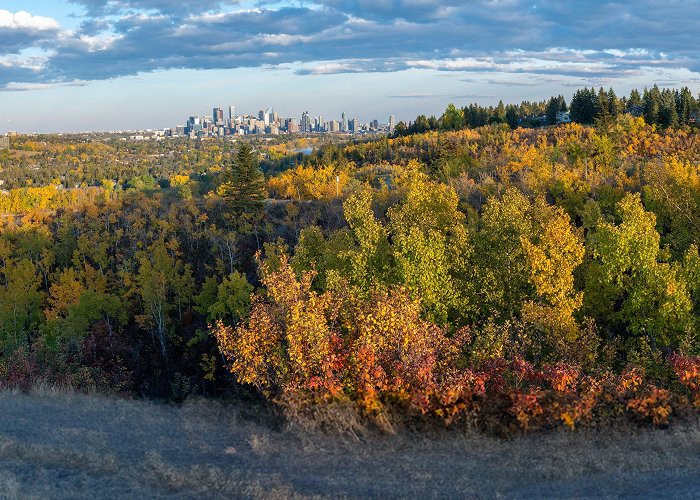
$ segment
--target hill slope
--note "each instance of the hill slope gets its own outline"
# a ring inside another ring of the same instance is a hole
[[[684,426],[665,431],[644,430],[630,434],[597,433],[533,435],[509,441],[446,432],[431,436],[384,436],[363,444],[326,436],[306,436],[250,417],[244,408],[201,400],[177,407],[148,402],[64,394],[24,395],[7,392],[0,394],[0,498],[95,498],[174,497],[178,498],[261,497],[470,497],[614,497],[681,498],[694,496],[700,488],[700,432],[697,426]]]

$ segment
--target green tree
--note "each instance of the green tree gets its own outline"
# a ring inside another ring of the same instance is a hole
[[[259,167],[259,159],[249,143],[242,143],[239,148],[234,161],[225,172],[223,182],[220,186],[218,192],[230,205],[233,211],[238,214],[255,213],[261,208],[266,195],[264,176]]]
[[[167,360],[169,347],[173,339],[170,328],[173,320],[172,314],[176,311],[180,320],[184,309],[190,303],[194,284],[190,266],[171,254],[172,250],[168,248],[163,240],[158,240],[149,247],[148,252],[139,252],[137,256],[139,264],[139,270],[136,276],[136,291],[142,300],[142,314],[137,318],[140,324],[154,333],[159,344],[163,357]]]
[[[397,268],[398,281],[406,285],[413,296],[420,299],[429,319],[442,324],[458,316],[466,316],[470,311],[467,292],[471,279],[469,260],[472,251],[463,214],[458,209],[458,197],[452,188],[428,180],[426,175],[417,174],[410,182],[405,200],[390,209],[388,214],[389,222],[388,226]]]
[[[458,130],[464,127],[464,115],[462,110],[458,108],[453,104],[449,104],[444,113],[440,119],[440,123],[441,129],[446,130]]]
[[[201,293],[195,298],[197,311],[207,316],[208,321],[225,320],[227,324],[234,325],[247,316],[250,309],[250,296],[254,289],[243,274],[235,271],[218,284],[215,276],[208,277],[203,284]]]
[[[665,262],[659,245],[660,237],[655,227],[656,219],[653,213],[645,211],[638,194],[629,194],[616,205],[622,223],[616,224],[601,220],[589,234],[587,242],[591,258],[586,273],[585,311],[596,319],[597,323],[608,333],[627,341],[627,349],[639,349],[646,344],[654,348],[676,348],[683,343],[693,327],[692,307],[687,284],[678,267]]]
[[[7,352],[21,346],[26,345],[32,332],[36,332],[43,317],[40,307],[42,295],[39,289],[41,282],[35,265],[29,259],[22,259],[16,260],[6,259],[0,270],[0,347]]]
[[[353,243],[348,252],[350,267],[344,274],[350,278],[351,283],[359,287],[362,292],[367,293],[378,287],[384,287],[393,281],[392,275],[393,269],[391,250],[385,228],[375,217],[372,207],[373,195],[371,189],[363,189],[348,198],[343,204],[345,216],[350,227]]]

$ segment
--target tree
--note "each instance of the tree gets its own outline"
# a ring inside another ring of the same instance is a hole
[[[516,129],[519,124],[519,118],[518,114],[517,107],[513,105],[508,105],[506,112],[506,120],[511,129]]]
[[[239,148],[235,159],[224,174],[224,181],[219,188],[218,192],[230,205],[234,213],[240,214],[257,212],[261,208],[266,195],[264,177],[263,173],[259,168],[259,160],[249,143],[242,143]]]
[[[642,97],[637,89],[633,89],[630,93],[629,99],[627,101],[627,110],[629,111],[634,107],[643,105]]]
[[[545,113],[548,125],[553,125],[557,123],[557,116],[560,111],[566,111],[566,103],[563,96],[559,95],[558,97],[551,97],[547,104]]]
[[[594,88],[585,88],[577,90],[572,99],[570,107],[570,113],[572,121],[584,124],[589,124],[593,123],[598,114],[598,95]]]
[[[27,344],[31,333],[36,331],[42,318],[40,306],[42,295],[39,290],[40,282],[36,267],[28,258],[15,260],[7,259],[0,269],[0,346],[6,353],[16,348]]]
[[[167,360],[169,347],[172,340],[170,329],[173,319],[171,315],[176,310],[178,314],[178,319],[182,318],[183,309],[188,305],[192,298],[193,284],[191,265],[185,264],[179,259],[170,255],[170,251],[163,240],[158,240],[149,247],[148,252],[138,252],[139,271],[136,277],[136,291],[141,298],[143,313],[137,319],[141,325],[150,329],[156,335],[163,357]]]
[[[453,104],[449,104],[444,113],[440,119],[440,125],[441,129],[446,130],[458,130],[464,127],[464,115],[462,110],[458,108]]]
[[[417,174],[409,182],[408,191],[404,201],[390,209],[388,213],[389,222],[388,227],[392,242],[392,249],[396,260],[398,281],[406,286],[413,297],[420,300],[427,317],[440,325],[459,316],[465,317],[470,311],[467,293],[471,276],[468,263],[472,251],[463,214],[458,209],[458,197],[452,188],[428,180],[426,175]]]
[[[660,105],[658,115],[658,124],[665,128],[676,127],[679,121],[676,106],[676,100],[673,92],[669,89],[665,89],[661,92]]]
[[[599,325],[611,335],[617,336],[627,342],[627,349],[641,349],[645,343],[653,348],[679,348],[693,328],[692,305],[687,284],[679,268],[663,261],[659,243],[661,238],[655,228],[656,217],[642,206],[639,194],[629,194],[618,203],[617,208],[621,223],[617,224],[601,220],[588,236],[588,245],[591,257],[586,273],[585,311],[594,317]]]
[[[372,207],[373,194],[371,190],[365,188],[349,197],[343,204],[345,216],[349,225],[354,242],[353,246],[349,249],[350,267],[346,272],[349,276],[351,283],[357,286],[364,292],[368,292],[374,288],[384,286],[392,281],[392,261],[391,250],[385,228],[375,217]]]
[[[573,316],[581,304],[582,296],[574,288],[574,271],[582,261],[584,252],[581,238],[572,227],[569,216],[560,208],[548,206],[542,197],[533,202],[516,190],[511,188],[500,198],[492,198],[486,205],[477,237],[474,259],[477,270],[478,293],[480,300],[482,318],[492,318],[500,323],[518,318],[543,333],[548,346],[552,349],[559,344],[575,341],[578,335],[578,328]]]
[[[661,94],[657,85],[654,85],[651,90],[644,89],[643,105],[644,119],[649,125],[657,124],[659,121],[661,106]]]

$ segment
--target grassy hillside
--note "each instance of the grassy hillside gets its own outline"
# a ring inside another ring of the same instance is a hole
[[[279,419],[256,406],[224,404],[209,400],[192,400],[180,406],[46,391],[36,394],[0,393],[0,498],[157,498],[174,498],[419,497],[525,498],[615,496],[670,498],[694,496],[700,486],[700,426],[688,424],[667,430],[584,432],[563,432],[528,436],[507,441],[456,432],[393,436],[335,437],[289,429]]]

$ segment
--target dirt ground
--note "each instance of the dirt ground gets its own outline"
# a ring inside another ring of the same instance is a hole
[[[255,417],[239,405],[197,400],[179,406],[45,391],[35,394],[0,393],[0,498],[288,498],[292,497],[357,498],[700,498],[700,425],[685,424],[668,430],[646,430],[631,432],[562,432],[527,436],[506,441],[479,435],[445,431],[430,436],[407,433],[397,436],[379,436],[359,442],[350,439],[292,430],[268,418]]]

